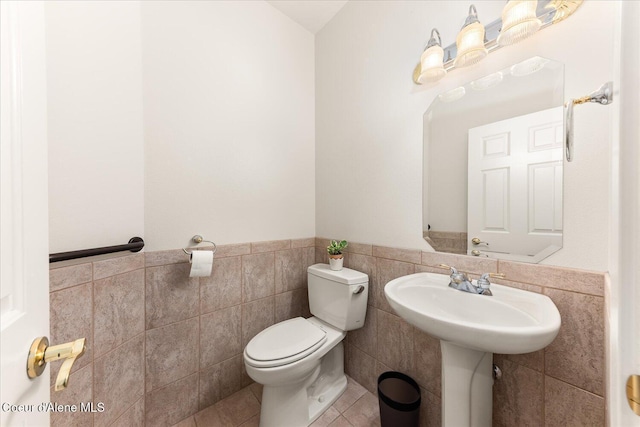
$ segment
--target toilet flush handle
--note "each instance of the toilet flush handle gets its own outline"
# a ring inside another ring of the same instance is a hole
[[[356,290],[353,291],[353,294],[359,294],[363,292],[365,288],[363,285],[359,285],[356,289]]]

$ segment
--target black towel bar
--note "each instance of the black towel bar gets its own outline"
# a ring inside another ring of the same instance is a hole
[[[49,263],[59,262],[62,261],[111,253],[123,251],[139,252],[144,246],[144,240],[139,237],[132,237],[127,244],[104,247],[57,253],[49,255]]]

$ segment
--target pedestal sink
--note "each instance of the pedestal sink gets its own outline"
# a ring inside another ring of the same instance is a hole
[[[440,339],[442,352],[442,423],[444,427],[490,427],[492,423],[492,390],[493,378],[492,359],[493,353],[512,354],[527,353],[539,350],[547,346],[555,339],[561,324],[560,315],[555,305],[547,296],[496,284],[491,285],[492,296],[473,294],[448,287],[450,279],[447,275],[431,273],[418,273],[401,277],[387,283],[384,289],[388,302],[400,317],[421,330]]]

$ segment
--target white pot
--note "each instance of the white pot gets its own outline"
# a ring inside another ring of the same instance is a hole
[[[330,269],[336,271],[342,270],[343,268],[343,263],[344,259],[342,255],[340,255],[339,258],[334,258],[330,255],[329,260]]]

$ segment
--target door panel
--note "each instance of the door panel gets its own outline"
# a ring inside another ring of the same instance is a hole
[[[489,254],[496,253],[535,255],[550,247],[562,245],[562,106],[469,129],[468,164],[468,239],[476,237],[490,244],[482,247],[482,252]],[[468,248],[474,248],[469,240]]]
[[[44,426],[49,424],[49,413],[37,411],[37,405],[49,401],[49,372],[33,380],[28,379],[26,371],[27,354],[34,338],[49,335],[47,170],[45,45],[44,40],[44,6],[42,2],[22,2],[4,1],[0,3],[1,11],[1,123],[0,161],[1,167],[0,200],[1,204],[0,229],[2,244],[0,255],[1,284],[0,289],[1,377],[0,382],[1,402],[13,405],[36,405],[24,412],[0,410],[0,424],[4,426]]]

